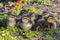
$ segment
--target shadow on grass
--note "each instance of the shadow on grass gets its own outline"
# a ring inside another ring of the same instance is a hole
[[[0,30],[1,28],[1,27],[6,28],[7,28],[6,21],[6,19],[2,19],[4,20],[0,20]]]

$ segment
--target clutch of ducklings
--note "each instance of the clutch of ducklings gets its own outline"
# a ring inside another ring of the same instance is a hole
[[[38,29],[41,29],[41,25],[38,24],[39,21],[37,20],[37,15],[33,13],[29,13],[29,12],[28,13],[25,13],[25,17],[23,13],[23,16],[20,15],[19,16],[21,16],[20,19],[17,19],[17,20],[20,20],[18,22],[16,22],[16,18],[14,16],[10,16],[8,17],[8,24],[7,24],[8,26],[18,25],[21,29],[23,29],[23,30],[30,30],[30,29],[34,29],[35,28],[36,29],[38,27]],[[47,22],[42,24],[42,28],[44,29],[46,27],[44,26],[47,23],[49,25],[47,25],[48,26],[48,28],[53,28],[53,29],[56,29],[57,26],[57,24],[56,24],[57,22],[56,22],[55,18],[53,16],[50,16],[49,15],[46,17],[47,18],[47,20],[45,20],[45,17],[43,17],[44,21]],[[42,15],[40,15],[41,17]],[[39,27],[37,25],[39,25]],[[41,20],[41,19],[38,19]],[[33,28],[33,27],[35,27]],[[39,14],[38,15],[39,15]],[[41,22],[41,21],[40,22]],[[40,23],[41,24],[41,23]]]

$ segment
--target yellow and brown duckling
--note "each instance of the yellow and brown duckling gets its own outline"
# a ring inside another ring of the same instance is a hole
[[[15,26],[16,25],[16,21],[14,20],[16,20],[15,17],[16,16],[10,15],[8,17],[7,26]]]
[[[31,23],[29,18],[28,17],[24,17],[23,19],[22,17],[22,22],[20,26],[22,29],[26,30],[30,30],[32,26],[32,23]]]

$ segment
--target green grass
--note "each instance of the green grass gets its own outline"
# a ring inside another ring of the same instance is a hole
[[[46,36],[45,40],[56,40],[56,39],[49,35],[46,35]]]
[[[49,40],[59,40],[55,38],[57,37],[55,36],[60,36],[60,30],[56,29],[48,29],[50,30],[46,32],[46,38],[44,39]]]
[[[3,7],[3,3],[0,2],[0,6]]]
[[[25,31],[16,26],[11,26],[13,27],[6,27],[8,28],[1,27],[0,32],[0,40],[23,40],[25,36],[26,39],[29,39],[35,37],[36,38],[37,37],[41,37],[42,36],[42,32],[36,31]],[[50,29],[50,30],[46,32],[46,36],[45,40],[57,40],[52,36],[56,35],[60,35],[60,30],[55,29],[57,30]],[[17,33],[18,33],[18,34],[17,35]]]
[[[39,37],[42,35],[42,32],[32,31],[31,32],[25,33],[26,37],[28,38]]]
[[[18,32],[19,34],[20,29],[16,27],[13,26],[13,27],[1,28],[0,31],[0,40],[18,40],[22,39],[22,36],[20,35],[17,36],[14,34]]]
[[[52,7],[56,7],[57,5],[53,3],[49,0],[35,0],[37,1],[34,1],[40,5],[47,5]]]
[[[14,37],[11,35],[19,30],[15,27],[7,27],[7,29],[1,30],[0,28],[0,40],[18,40],[18,38],[16,37]]]
[[[43,10],[38,10],[33,7],[29,7],[31,8],[27,8],[25,9],[30,11],[28,12],[32,12],[36,14],[42,14],[43,12]]]
[[[25,2],[25,6],[27,4],[28,5],[29,4],[33,1],[35,4],[44,6],[47,5],[52,7],[56,7],[57,5],[51,1],[49,0],[33,0],[35,1],[31,0],[26,0]]]
[[[7,28],[2,27],[0,30],[0,40],[18,40],[23,39],[24,35],[23,37],[24,34],[27,40],[28,39],[34,37],[39,37],[43,34],[41,32],[33,31],[30,32],[29,30],[29,32],[22,30],[19,28],[15,26],[11,27],[7,27]],[[19,35],[17,34],[19,36],[16,36],[16,33],[21,33]]]
[[[9,14],[17,15],[15,16],[19,15],[22,9],[22,6],[20,6],[20,7],[16,5],[15,7],[16,9],[10,12],[12,13]]]
[[[56,35],[60,35],[60,30],[56,29],[51,29],[45,33],[48,35],[52,35],[50,36]]]

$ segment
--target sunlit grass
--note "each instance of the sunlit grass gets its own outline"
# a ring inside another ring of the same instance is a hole
[[[29,31],[29,32],[27,32],[15,26],[12,27],[7,27],[6,29],[3,27],[0,29],[0,38],[1,40],[5,40],[6,39],[6,40],[18,40],[23,38],[23,35],[25,35],[26,39],[28,38],[28,39],[33,37],[40,37],[42,34],[41,32],[37,32],[37,31]],[[16,34],[17,32],[18,34]],[[20,34],[19,33],[20,33]],[[15,36],[14,36],[15,35]],[[22,36],[21,35],[22,35]],[[20,38],[21,37],[21,38]]]
[[[32,7],[28,8],[25,9],[30,11],[28,12],[32,12],[36,14],[42,14],[43,12],[43,10],[37,10],[36,8]]]
[[[0,6],[3,7],[3,3],[0,2]]]

